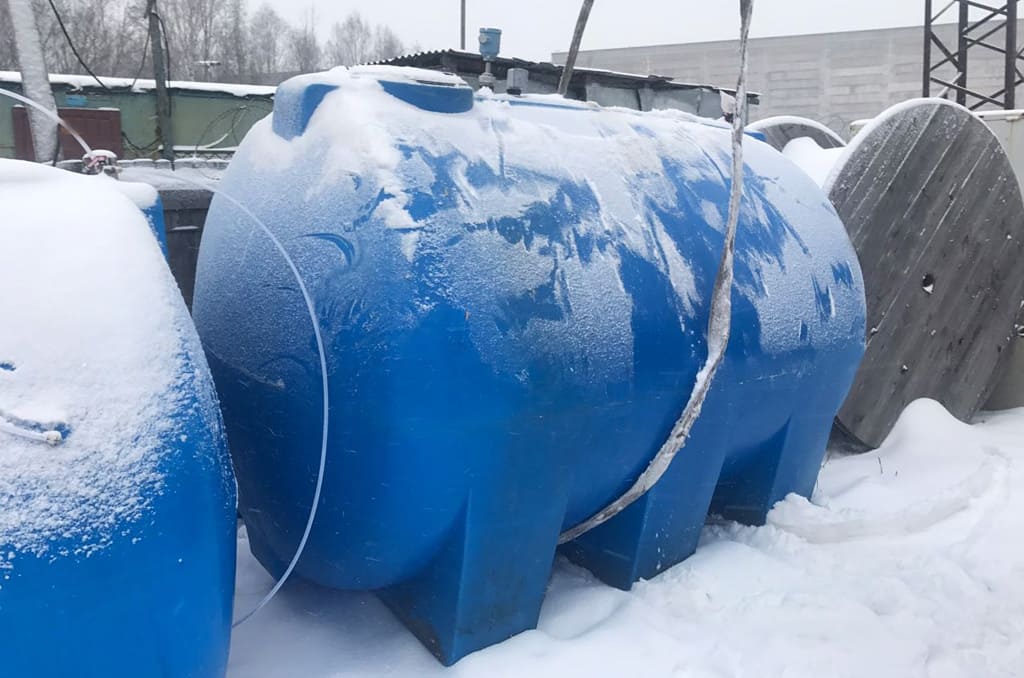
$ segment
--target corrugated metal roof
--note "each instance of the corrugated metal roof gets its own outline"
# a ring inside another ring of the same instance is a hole
[[[658,89],[703,89],[734,94],[736,89],[703,84],[679,82],[672,77],[654,74],[639,74],[591,68],[577,67],[573,73],[573,80],[597,79],[635,87],[650,87]],[[426,68],[441,68],[446,57],[459,59],[469,63],[479,63],[479,71],[474,68],[472,72],[483,72],[483,59],[478,53],[455,49],[443,49],[416,52],[384,60],[372,62],[373,65],[414,66]],[[548,62],[537,62],[511,57],[500,56],[493,62],[498,75],[509,68],[525,68],[533,74],[549,74],[555,77],[560,77],[564,66]],[[751,103],[758,103],[760,94],[750,92],[748,96]]]

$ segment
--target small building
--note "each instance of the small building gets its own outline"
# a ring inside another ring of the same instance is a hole
[[[162,146],[157,131],[155,82],[151,80],[79,75],[50,74],[50,81],[61,117],[79,132],[90,146],[112,151],[122,159],[157,157]],[[202,156],[229,156],[254,123],[272,111],[275,86],[173,81],[168,83],[175,150],[177,157]],[[676,109],[707,118],[722,118],[722,92],[733,96],[735,90],[676,81],[671,76],[641,75],[580,67],[574,71],[568,91],[569,98],[641,110]],[[377,62],[382,65],[409,66],[455,73],[476,88],[485,69],[484,59],[476,53],[450,49],[417,53]],[[0,157],[34,158],[26,108],[9,98],[0,96]],[[563,66],[504,57],[492,61],[492,72],[501,84],[511,68],[526,69],[530,78],[523,93],[548,94],[556,92]],[[78,159],[83,152],[71,136],[62,131],[60,135],[63,159]],[[0,71],[0,87],[21,93],[21,74],[14,71]],[[750,93],[747,104],[759,104],[759,95]]]
[[[569,98],[597,103],[601,105],[625,107],[645,111],[656,109],[678,109],[695,115],[716,119],[722,117],[722,92],[734,97],[736,90],[712,86],[675,81],[672,77],[657,75],[641,75],[590,68],[576,68],[573,73],[567,94]],[[458,75],[474,87],[478,87],[480,75],[485,72],[485,62],[479,53],[447,49],[405,55],[378,62],[378,65],[406,66],[444,71]],[[504,91],[503,83],[510,68],[525,69],[529,74],[529,81],[523,93],[540,94],[556,93],[563,66],[545,62],[536,62],[499,56],[492,63],[492,74],[497,78],[499,91]],[[748,104],[757,105],[760,101],[759,94],[748,94]]]
[[[90,76],[51,74],[50,81],[61,117],[79,132],[90,145],[112,151],[122,158],[156,157],[162,145],[157,135],[155,84],[154,80],[102,77],[99,83]],[[217,83],[172,81],[168,83],[176,154],[180,156],[230,154],[253,124],[271,112],[276,87]],[[25,108],[12,99],[0,96],[0,157],[34,157]],[[20,72],[0,71],[0,87],[22,94]],[[81,156],[80,146],[69,136],[61,133],[63,157],[73,159]]]

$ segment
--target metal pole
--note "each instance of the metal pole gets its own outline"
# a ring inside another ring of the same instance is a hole
[[[146,11],[148,19],[150,42],[152,49],[152,59],[154,66],[154,75],[156,87],[156,103],[157,123],[156,134],[162,145],[161,157],[174,163],[174,139],[170,100],[167,90],[166,65],[159,18],[155,10],[156,0],[148,0]]]
[[[465,51],[466,47],[466,0],[461,0],[461,18],[460,41],[460,49]]]
[[[967,86],[968,50],[969,46],[967,32],[969,25],[969,14],[970,6],[968,1],[960,0],[959,7],[958,36],[957,63],[958,75],[955,82],[959,86],[956,97],[957,104],[966,105],[967,101]]]
[[[558,88],[558,94],[564,97],[567,93],[582,38],[594,0],[584,0],[579,15],[574,32],[569,52],[562,73]]]
[[[22,94],[32,100],[55,113],[57,109],[50,83],[38,29],[30,0],[10,0],[9,7],[14,34],[16,51],[22,78]],[[58,150],[57,129],[56,123],[40,111],[30,107],[27,112],[36,160],[40,162],[49,162],[56,158]]]
[[[1005,109],[1010,110],[1015,108],[1016,74],[1017,50],[1017,33],[1018,5],[1017,0],[1009,0],[1007,7],[1006,40],[1005,69]]]
[[[924,42],[923,74],[922,85],[922,96],[926,98],[931,97],[931,55],[932,51],[933,11],[933,0],[925,0],[925,19]]]

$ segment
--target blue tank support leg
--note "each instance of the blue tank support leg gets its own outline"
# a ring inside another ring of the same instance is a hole
[[[777,470],[784,451],[789,426],[788,422],[770,438],[745,451],[741,459],[735,459],[726,464],[711,504],[710,513],[748,525],[763,525],[767,514],[774,502],[772,498],[776,491]]]
[[[657,485],[634,504],[606,523],[562,547],[561,552],[574,562],[586,568],[607,584],[628,591],[636,581],[653,577],[690,556],[696,549],[721,470],[728,443],[721,434],[721,417],[725,416],[722,405],[709,399],[701,419],[695,426],[686,449],[680,452]]]
[[[732,463],[727,463],[712,503],[711,512],[730,520],[752,525],[763,525],[771,508],[791,492],[807,497],[811,495],[826,448],[831,428],[826,410],[839,406],[829,402],[829,390],[826,384],[816,389],[811,385],[803,385],[803,389],[789,394],[775,394],[778,398],[790,399],[799,397],[806,404],[804,412],[791,416],[776,433],[764,439],[756,448],[734,456]]]
[[[536,454],[532,464],[537,472],[528,488],[515,481],[512,473],[503,473],[504,481],[499,486],[484,484],[485,489],[471,494],[462,517],[430,564],[414,579],[377,592],[379,596],[443,664],[452,665],[466,655],[536,627],[556,551],[560,525],[564,515],[566,491],[562,477]]]
[[[280,559],[269,545],[255,524],[246,524],[246,532],[250,551],[257,560],[275,581],[282,577],[287,568],[288,564]],[[297,576],[297,573],[292,575]]]

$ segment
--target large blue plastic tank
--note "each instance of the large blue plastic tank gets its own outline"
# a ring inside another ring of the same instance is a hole
[[[730,130],[677,113],[640,113],[538,97],[475,96],[457,77],[410,69],[362,68],[298,77],[279,87],[273,115],[251,130],[223,179],[222,189],[266,222],[291,254],[312,294],[329,353],[330,419],[329,454],[320,511],[297,573],[328,587],[375,590],[445,663],[535,625],[559,535],[625,491],[652,459],[682,410],[705,356],[709,298],[723,243],[731,161]],[[620,516],[565,547],[564,552],[616,587],[652,576],[692,554],[708,510],[755,524],[788,492],[811,493],[832,423],[863,353],[864,291],[856,256],[826,196],[800,170],[763,142],[748,139],[730,348],[691,439],[657,487]],[[321,427],[321,378],[310,318],[287,265],[246,213],[215,197],[203,235],[193,311],[222,401],[250,542],[261,564],[278,576],[294,553],[314,494]]]
[[[0,598],[0,676],[7,678],[222,678],[227,670],[235,562],[235,489],[214,387],[199,341],[155,236],[160,226],[153,189],[18,161],[0,160],[0,284]]]

